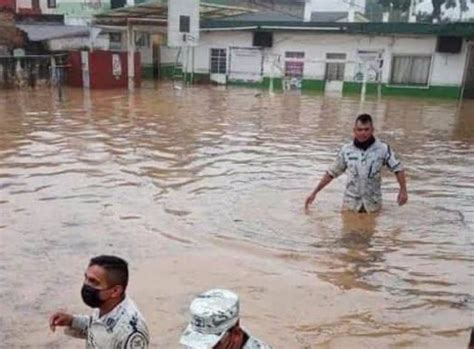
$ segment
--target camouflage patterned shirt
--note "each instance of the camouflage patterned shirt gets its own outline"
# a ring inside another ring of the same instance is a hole
[[[358,212],[364,209],[368,212],[377,212],[381,207],[382,202],[381,185],[381,171],[383,166],[387,166],[389,170],[395,173],[403,170],[402,164],[396,157],[389,145],[376,139],[374,143],[366,150],[358,149],[352,142],[344,145],[341,149],[336,159],[327,172],[334,178],[338,177],[348,169],[348,178],[345,191],[343,209]]]
[[[245,344],[243,348],[244,349],[272,349],[272,347],[266,344],[258,339],[254,338],[255,337],[250,337]]]
[[[86,338],[86,349],[144,349],[148,348],[149,340],[149,335],[147,326],[145,320],[132,300],[127,297],[110,312],[100,317],[98,309],[95,309],[92,316],[74,315],[70,334],[76,337]]]

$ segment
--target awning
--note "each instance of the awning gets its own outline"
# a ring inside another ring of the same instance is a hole
[[[146,2],[133,6],[120,8],[108,11],[94,16],[94,25],[113,26],[123,26],[127,24],[127,21],[135,21],[143,25],[150,24],[167,26],[167,0],[156,0]],[[251,12],[255,12],[255,10],[241,7],[213,4],[202,2],[200,4],[200,16],[202,20],[222,18],[223,17],[240,15]]]
[[[30,41],[44,41],[54,39],[73,37],[78,37],[89,36],[89,27],[85,26],[74,26],[54,24],[17,24],[16,26],[20,29],[27,33]]]

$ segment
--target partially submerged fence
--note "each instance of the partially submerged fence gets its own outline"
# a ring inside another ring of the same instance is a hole
[[[14,56],[0,56],[0,88],[15,88],[34,87],[43,85],[48,86],[55,86],[64,84],[67,68],[67,54],[60,54],[56,55],[36,55]]]

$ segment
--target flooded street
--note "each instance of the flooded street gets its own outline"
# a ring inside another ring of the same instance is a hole
[[[474,325],[474,155],[474,102],[466,102],[459,107],[456,101],[401,98],[368,99],[362,108],[357,97],[332,98],[319,95],[275,94],[244,88],[195,87],[177,91],[169,84],[145,87],[130,95],[124,90],[97,91],[65,90],[63,103],[50,90],[0,92],[0,348],[83,348],[85,343],[48,330],[47,316],[59,307],[74,312],[90,313],[79,297],[83,272],[91,256],[104,253],[120,255],[129,261],[131,270],[130,293],[149,322],[153,348],[178,348],[179,334],[186,324],[188,305],[194,295],[210,287],[229,287],[241,295],[242,323],[250,332],[278,348],[466,348],[470,326]],[[360,110],[374,115],[377,136],[390,143],[404,163],[408,176],[409,203],[401,208],[396,205],[398,186],[394,176],[386,171],[383,184],[384,210],[377,216],[341,214],[345,175],[332,183],[319,197],[308,214],[303,211],[304,201],[335,156],[340,146],[351,138],[352,121]]]

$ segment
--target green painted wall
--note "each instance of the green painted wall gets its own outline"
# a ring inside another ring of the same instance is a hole
[[[159,74],[161,78],[166,79],[171,79],[173,76],[174,68],[174,64],[172,63],[168,64],[161,64],[159,70]],[[181,69],[179,69],[174,73],[178,74],[181,74]]]
[[[382,95],[408,96],[434,98],[445,98],[456,99],[460,98],[461,91],[461,87],[457,86],[431,86],[428,88],[419,88],[399,87],[389,86],[383,83],[382,88]],[[326,81],[322,80],[304,79],[302,82],[302,91],[324,91]],[[262,82],[258,82],[254,83],[245,81],[228,81],[228,85],[235,85],[247,87],[269,89],[270,77],[264,77]],[[343,94],[360,94],[362,89],[362,83],[354,82],[344,82],[343,89]],[[163,80],[172,78],[174,64],[162,64],[160,67],[160,76]],[[194,73],[194,82],[201,84],[210,83],[210,74]],[[152,67],[144,66],[142,73],[143,79],[153,78]],[[367,83],[367,94],[377,94],[378,84],[374,83]],[[282,91],[283,87],[281,78],[273,78],[274,91]],[[177,73],[180,74],[179,70]]]
[[[181,69],[174,71],[174,64],[164,64],[160,65],[159,72],[160,79],[173,79],[173,72],[177,75],[181,75]],[[195,84],[201,84],[210,83],[210,74],[194,73],[193,78]],[[142,77],[145,79],[153,79],[153,68],[150,64],[149,66],[142,66]],[[191,74],[186,75],[187,80],[191,79]]]
[[[427,88],[420,88],[402,87],[390,86],[386,84],[382,84],[382,95],[391,95],[408,96],[421,97],[444,98],[458,99],[460,97],[461,87],[455,86],[431,86]],[[353,93],[360,94],[362,89],[362,83],[352,82],[344,82],[343,91],[344,94],[348,94]],[[377,94],[377,83],[367,83],[367,94]]]
[[[304,79],[302,82],[302,90],[322,91],[324,91],[325,86],[325,82],[324,80],[320,80]]]
[[[283,82],[282,78],[273,78],[273,86],[274,90],[282,90],[283,88]],[[270,84],[270,78],[268,77],[264,77],[263,82],[261,85],[263,87],[267,89],[269,88]]]
[[[382,90],[382,95],[399,95],[419,97],[444,98],[459,99],[461,94],[461,87],[453,86],[431,86],[427,89],[407,88],[384,86]]]
[[[153,66],[151,65],[142,65],[142,78],[145,79],[153,79]]]

